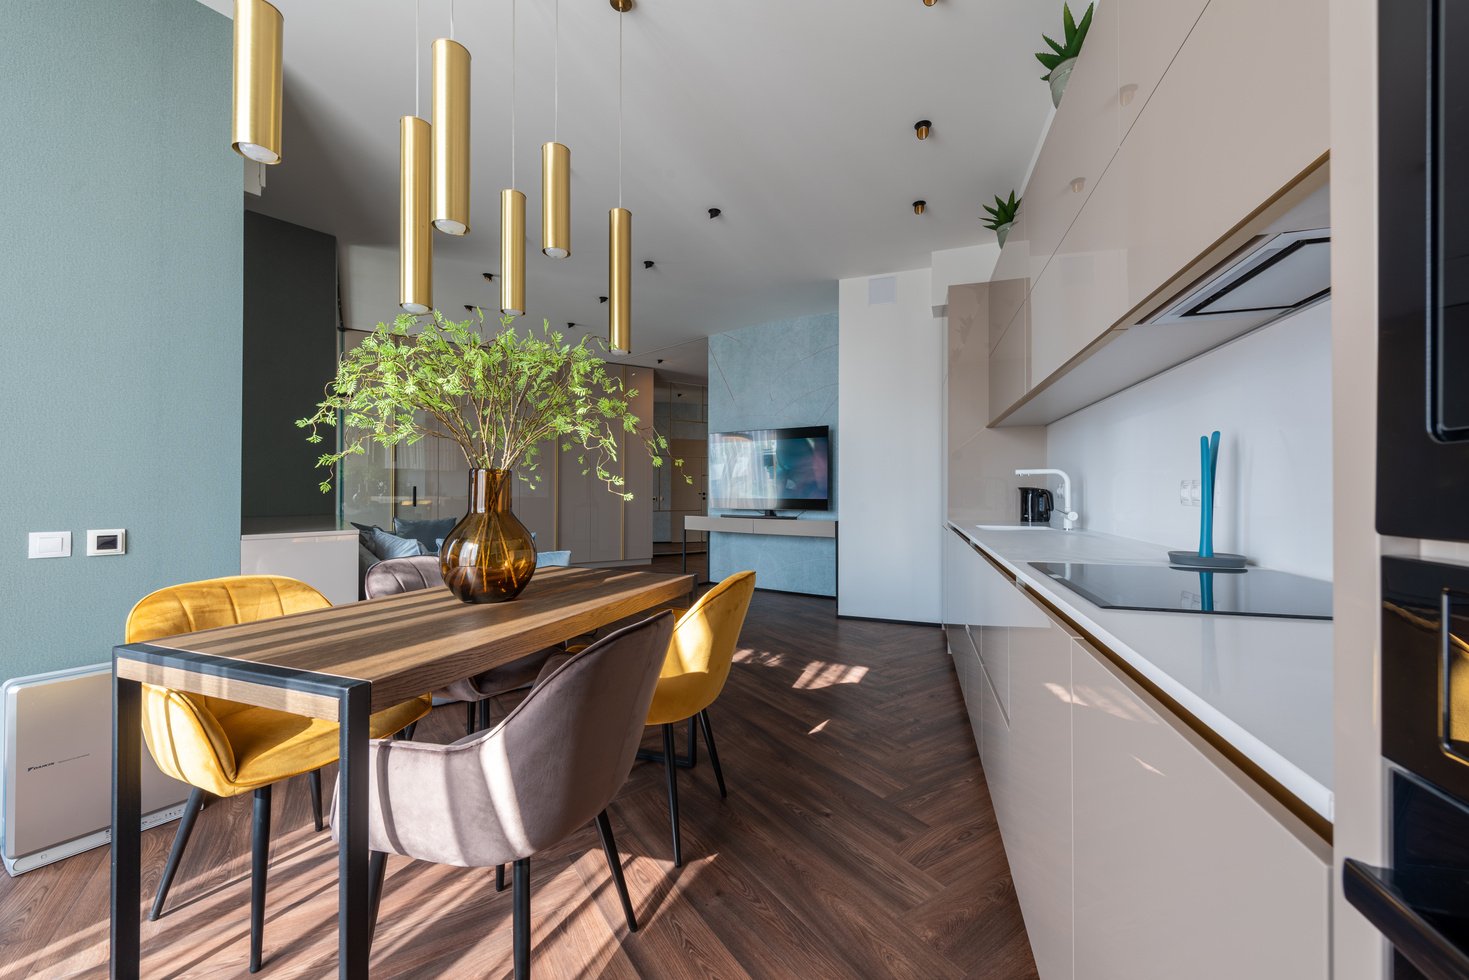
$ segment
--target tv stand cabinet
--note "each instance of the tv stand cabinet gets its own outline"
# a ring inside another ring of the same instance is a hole
[[[690,516],[685,518],[683,528],[683,570],[687,572],[687,544],[689,531],[836,539],[838,520],[824,518],[777,520],[756,516]]]

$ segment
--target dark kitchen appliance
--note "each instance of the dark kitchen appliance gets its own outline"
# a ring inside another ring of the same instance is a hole
[[[1345,897],[1394,944],[1393,980],[1469,976],[1469,567],[1390,557],[1382,559],[1382,751],[1389,767],[1390,825],[1387,868],[1378,868],[1350,858],[1344,862],[1343,882]]]
[[[1032,487],[1020,487],[1019,491],[1020,499],[1020,522],[1024,524],[1049,524],[1054,505],[1052,493],[1047,489]]]
[[[1409,0],[1379,5],[1379,388],[1377,476],[1377,530],[1384,535],[1469,541],[1469,509],[1458,505],[1469,490],[1469,310],[1469,182],[1463,179],[1469,163],[1469,62],[1457,54],[1469,40],[1469,4],[1452,0]]]
[[[1147,611],[1328,620],[1332,619],[1332,587],[1330,582],[1267,569],[1217,572],[1179,569],[1161,565],[1136,565],[1085,563],[1031,562],[1032,567],[1101,608]]]

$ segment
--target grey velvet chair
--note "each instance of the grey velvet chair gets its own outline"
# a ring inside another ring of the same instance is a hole
[[[606,810],[631,769],[673,630],[673,616],[667,612],[614,632],[549,673],[498,726],[447,745],[398,741],[370,742],[368,804],[371,861],[369,903],[374,925],[382,891],[386,852],[461,867],[499,867],[513,862],[513,935],[515,978],[530,977],[530,858],[556,844],[587,823],[595,820],[630,932],[637,928]],[[332,808],[333,835],[338,834],[336,800]]]
[[[489,707],[491,699],[510,692],[530,688],[534,683],[552,650],[544,650],[464,680],[457,681],[433,693],[437,703],[465,702],[467,706],[467,731],[472,733],[478,729],[489,727]],[[384,560],[371,567],[364,580],[364,593],[371,599],[431,588],[443,588],[443,582],[438,556],[424,555]],[[557,553],[569,560],[570,552]]]

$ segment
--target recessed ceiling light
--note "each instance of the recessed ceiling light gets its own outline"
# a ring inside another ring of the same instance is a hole
[[[653,268],[655,264],[653,260],[644,260],[643,264],[645,269],[649,269]]]
[[[923,119],[915,123],[914,127],[917,139],[921,141],[926,140],[931,133],[932,125],[931,120]]]
[[[722,213],[722,209],[716,207],[708,209],[708,215],[710,219],[718,218]]]
[[[926,209],[926,201],[922,200],[917,200],[912,203],[913,212],[917,215],[922,215]]]

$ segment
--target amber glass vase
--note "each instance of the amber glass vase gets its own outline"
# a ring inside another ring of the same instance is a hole
[[[469,511],[444,539],[440,552],[440,562],[443,579],[450,590],[464,602],[485,603],[511,600],[518,596],[530,581],[538,564],[531,532],[511,512],[510,501],[511,471],[476,468],[469,471]]]

